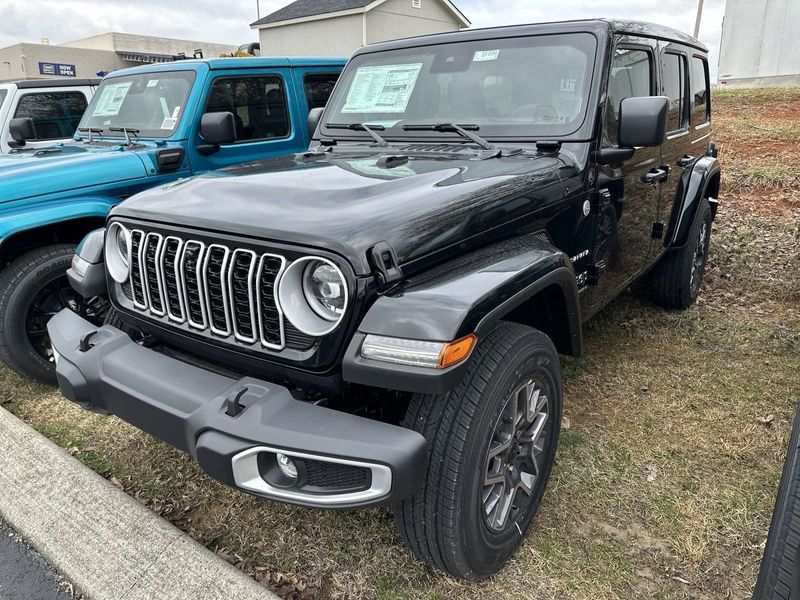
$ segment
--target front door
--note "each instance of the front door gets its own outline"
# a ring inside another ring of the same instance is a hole
[[[601,200],[596,209],[595,226],[596,238],[593,252],[594,272],[588,275],[594,278],[589,296],[590,304],[598,304],[626,285],[650,264],[653,248],[653,223],[657,220],[660,189],[658,181],[648,174],[655,173],[662,163],[660,147],[644,147],[635,149],[633,156],[617,167],[603,166],[597,187],[601,190]],[[616,48],[609,75],[608,96],[604,127],[604,146],[616,147],[617,143],[617,132],[620,104],[624,98],[653,95],[655,88],[655,66],[653,48],[648,45],[621,45]]]

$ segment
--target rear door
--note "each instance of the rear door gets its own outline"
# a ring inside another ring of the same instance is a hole
[[[32,118],[38,135],[37,140],[27,141],[25,148],[38,148],[50,146],[56,143],[70,140],[74,134],[92,95],[88,88],[79,87],[53,89],[20,89],[15,96],[9,112],[9,117],[3,127],[3,141],[6,145],[11,139],[8,127],[11,118]]]
[[[603,274],[590,289],[589,300],[592,305],[600,303],[626,285],[639,273],[650,264],[652,252],[652,226],[658,214],[659,188],[658,183],[647,183],[642,178],[661,165],[660,147],[644,147],[635,149],[634,155],[618,166],[603,166],[599,190],[609,192],[595,218],[595,239],[592,263],[604,267]],[[643,39],[641,43],[619,43],[615,49],[609,74],[608,93],[605,111],[603,147],[617,147],[617,133],[620,105],[624,98],[655,95],[656,88],[656,55],[654,45]]]

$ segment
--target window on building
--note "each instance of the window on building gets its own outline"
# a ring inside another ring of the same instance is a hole
[[[663,77],[662,92],[669,100],[669,106],[667,132],[677,131],[686,127],[685,95],[686,67],[686,60],[684,56],[672,53],[664,53],[662,60],[662,73]]]
[[[305,75],[303,80],[304,90],[309,110],[325,106],[338,79],[339,75],[335,73],[310,73]]]
[[[252,141],[265,139],[287,137],[291,131],[284,85],[282,79],[277,76],[258,76],[256,77],[231,77],[219,78],[213,83],[205,112],[231,112],[234,116],[238,141]]]
[[[701,125],[710,121],[710,91],[708,69],[707,61],[703,58],[699,57],[692,57],[691,83],[692,97],[692,124],[695,126]]]
[[[48,92],[30,93],[23,95],[20,99],[13,118],[31,118],[36,128],[37,140],[51,140],[69,138],[73,136],[87,107],[87,100],[82,92],[74,91],[66,91],[62,92]]]
[[[613,59],[610,73],[608,93],[608,105],[606,111],[606,133],[608,142],[615,146],[617,141],[618,125],[620,106],[623,99],[631,97],[637,97],[650,96],[652,92],[652,57],[650,52],[640,49],[617,48]]]
[[[421,0],[412,0],[411,5],[412,3],[412,8],[419,9],[421,8]]]

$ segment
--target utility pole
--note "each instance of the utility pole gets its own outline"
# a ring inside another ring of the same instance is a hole
[[[257,10],[257,20],[260,20],[260,0],[256,0]]]
[[[698,38],[699,33],[702,14],[704,2],[704,0],[698,0],[698,5],[695,25],[694,32],[694,38]]]

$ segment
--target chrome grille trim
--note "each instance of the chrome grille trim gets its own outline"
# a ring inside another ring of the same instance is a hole
[[[181,283],[183,278],[180,270],[181,266],[181,255],[184,245],[183,239],[174,236],[167,236],[164,240],[159,261],[162,273],[162,289],[164,290],[165,306],[167,314],[172,321],[183,324],[186,320],[186,306]],[[173,276],[174,274],[175,292],[177,297],[179,314],[175,314],[170,300],[169,291],[171,282],[167,279],[171,269]],[[167,264],[166,259],[167,250],[171,242],[176,242],[177,246],[174,259],[171,265]]]
[[[146,293],[146,300],[152,313],[158,316],[163,316],[166,314],[163,290],[163,285],[160,261],[160,256],[163,243],[163,237],[159,234],[151,232],[146,235],[140,251],[142,258],[142,277]],[[148,261],[148,252],[153,239],[155,242],[155,247],[153,259],[153,267],[151,270]],[[157,289],[153,290],[150,285],[150,272],[154,270],[155,281]],[[159,302],[154,302],[154,291]]]
[[[144,233],[138,229],[131,232],[131,238],[132,248],[136,248],[135,256],[131,256],[131,270],[132,294],[134,306],[138,309],[145,311],[148,307],[147,295],[144,282],[144,271],[143,267],[142,254],[144,242]],[[135,282],[138,276],[139,282]]]
[[[203,284],[205,291],[206,311],[208,316],[209,327],[212,333],[225,337],[231,335],[231,328],[230,311],[228,301],[228,288],[227,279],[225,275],[231,253],[228,247],[218,244],[210,244],[207,248],[203,262],[202,276]],[[225,329],[216,326],[214,322],[215,318],[214,311],[220,308],[218,304],[212,302],[212,298],[209,287],[213,282],[209,283],[209,271],[210,261],[213,254],[216,250],[222,251],[223,255],[218,274],[213,276],[218,278],[220,290],[219,296],[222,301],[223,318],[225,323]]]
[[[285,318],[277,297],[277,290],[289,261],[282,255],[219,243],[208,243],[174,234],[132,229],[131,238],[134,251],[130,266],[130,295],[123,294],[137,312],[200,333],[223,339],[228,342],[280,351],[287,347],[287,338]]]
[[[237,249],[231,254],[230,265],[228,272],[228,283],[231,321],[235,338],[243,342],[250,344],[254,343],[257,339],[257,333],[256,329],[257,325],[256,312],[257,310],[254,295],[254,284],[253,277],[257,262],[257,255],[253,250]],[[238,328],[236,292],[234,278],[237,262],[237,258],[241,255],[247,255],[250,257],[246,282],[247,286],[247,307],[252,335],[248,336],[243,334]]]
[[[195,240],[187,240],[184,245],[180,261],[181,287],[186,303],[187,323],[192,327],[203,330],[207,329],[208,325],[206,308],[204,300],[205,297],[203,285],[202,270],[204,256],[206,247],[203,242]],[[198,246],[198,252],[194,274],[197,287],[198,306],[199,306],[202,320],[198,321],[193,318],[190,302],[191,295],[187,286],[186,269],[187,254],[192,246]]]
[[[286,344],[284,319],[282,310],[278,301],[276,290],[280,284],[280,280],[287,265],[285,257],[279,255],[264,253],[260,258],[256,275],[256,291],[258,322],[258,335],[262,345],[267,348],[278,349],[284,348]],[[267,259],[278,259],[280,262],[280,266],[273,282],[273,292],[271,296],[273,304],[278,316],[277,320],[279,328],[279,343],[277,344],[266,339],[264,332],[264,311],[271,307],[265,307],[262,298],[262,275]]]

